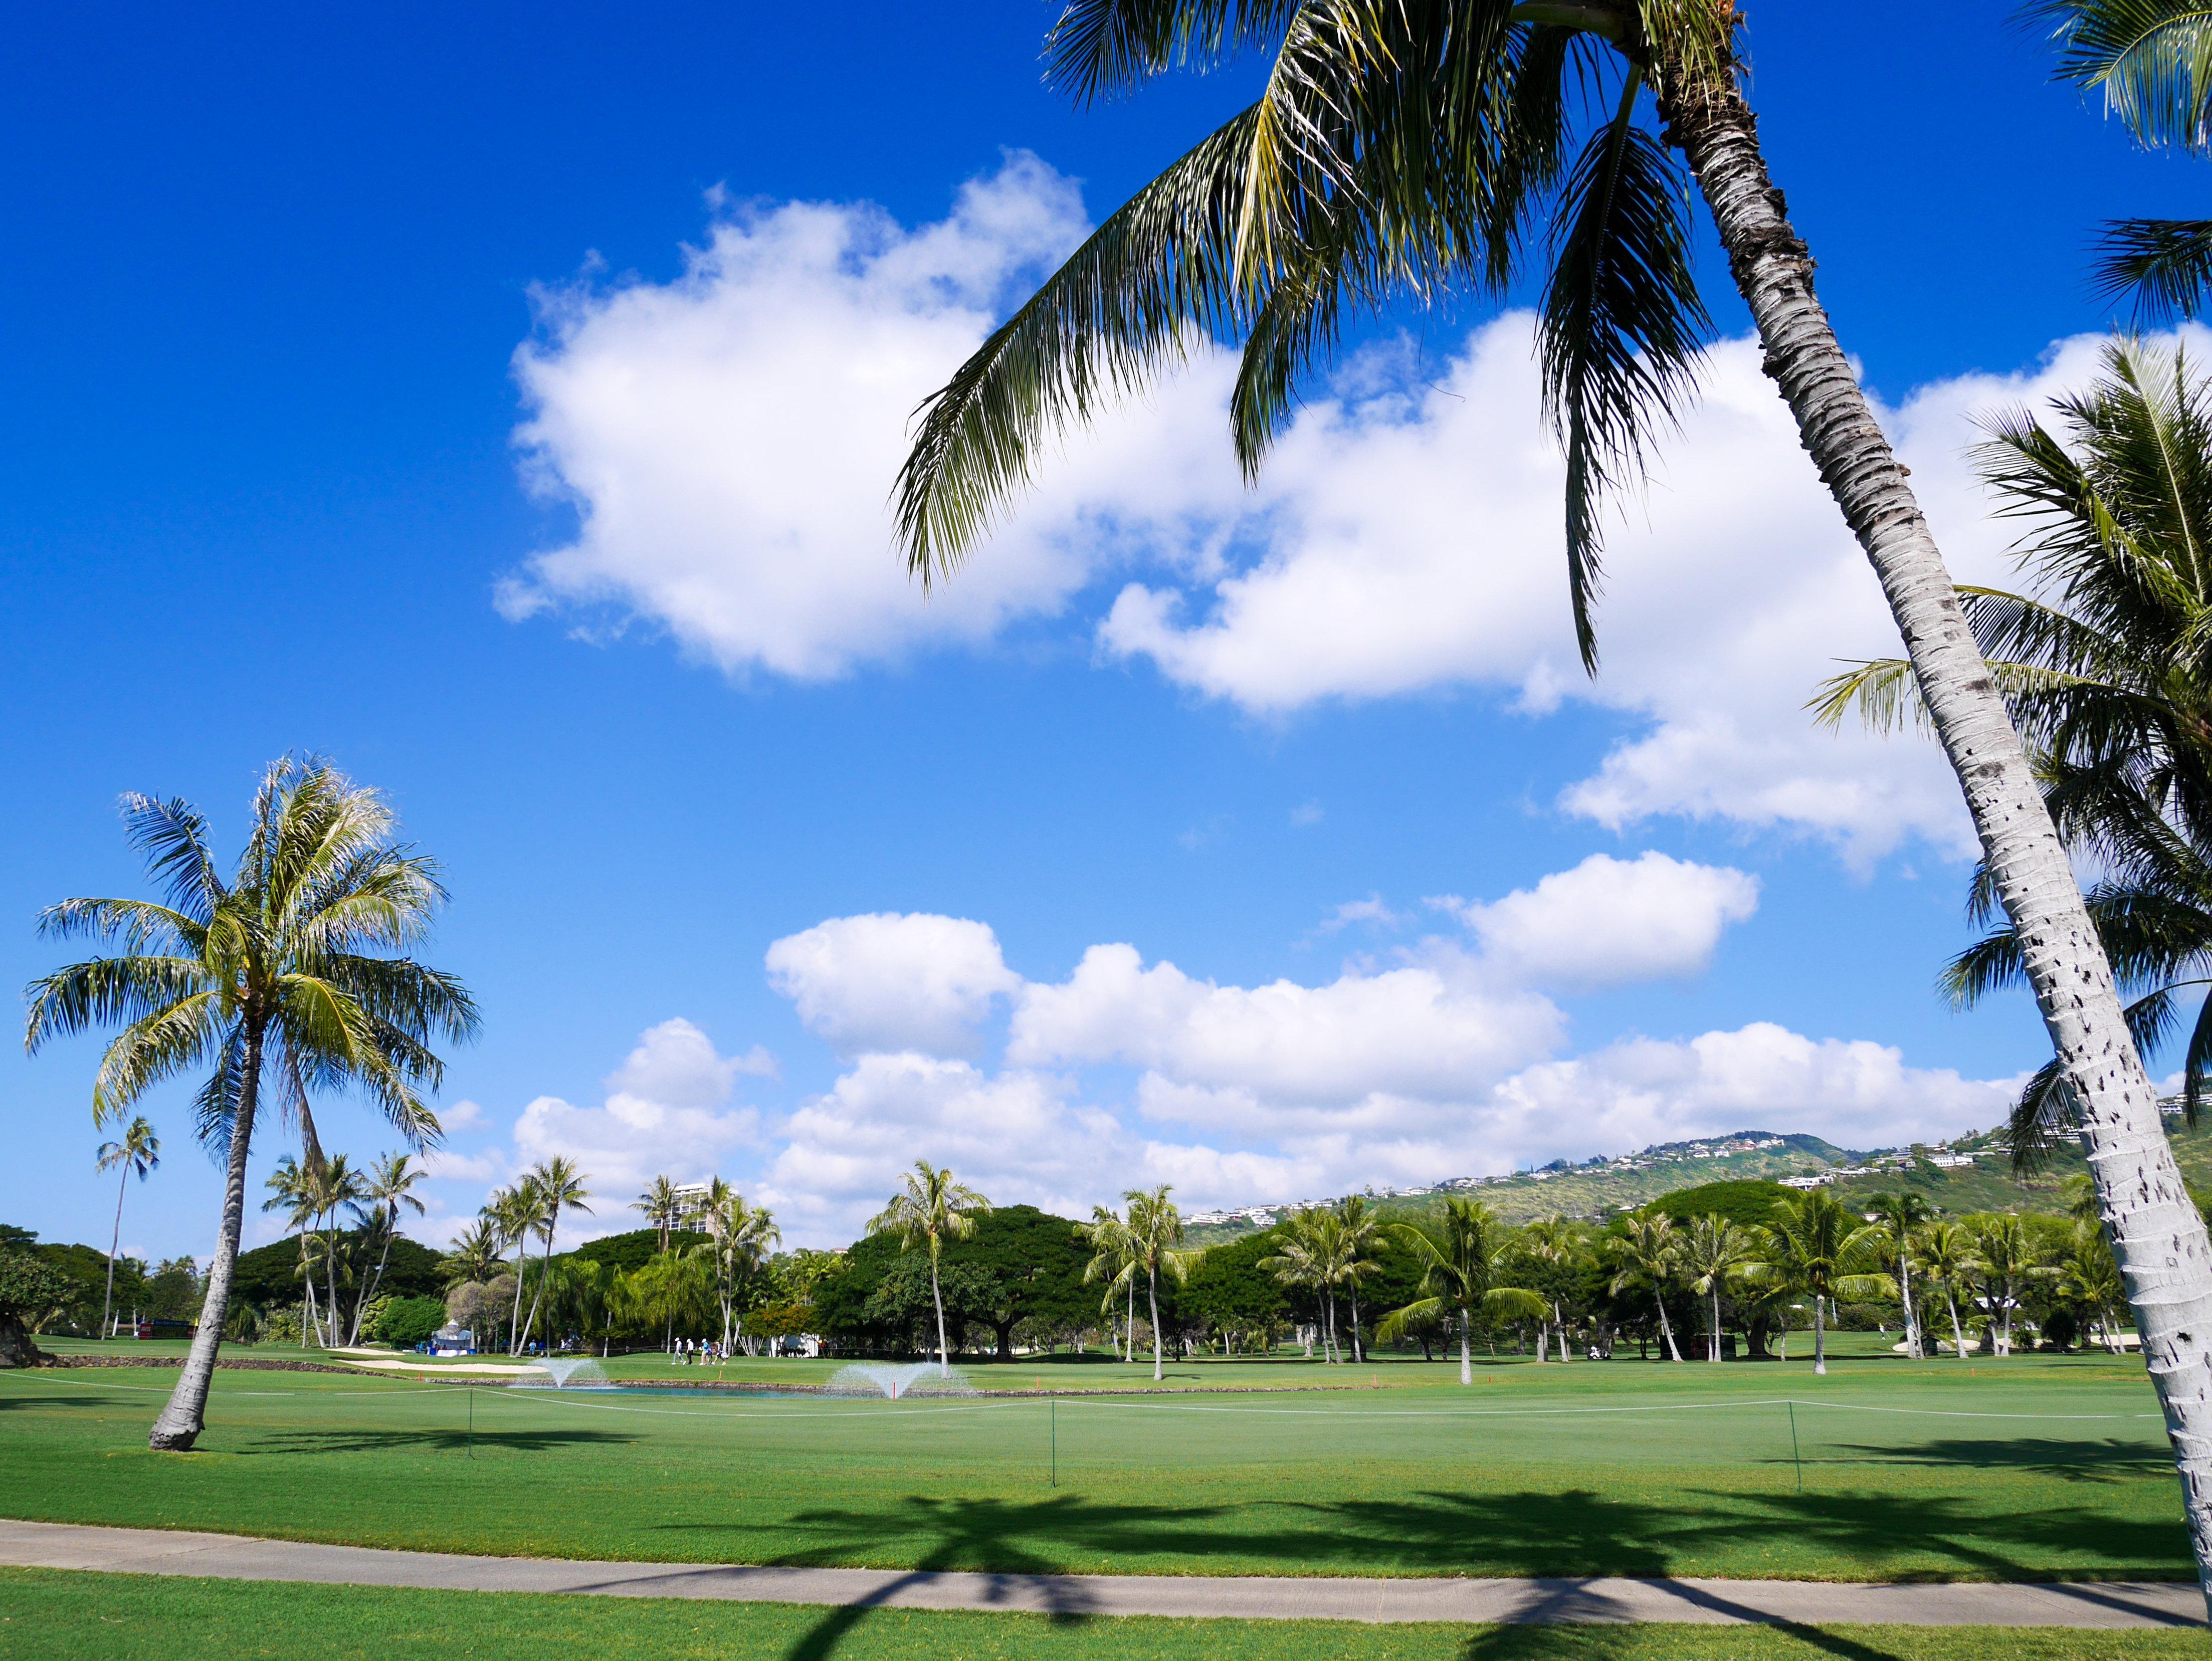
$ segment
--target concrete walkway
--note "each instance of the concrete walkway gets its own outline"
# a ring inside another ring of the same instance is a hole
[[[1498,1579],[1070,1576],[724,1566],[469,1556],[264,1540],[246,1536],[0,1520],[0,1564],[73,1570],[458,1590],[721,1599],[847,1606],[1128,1615],[1516,1623],[1628,1622],[2051,1626],[2103,1628],[2202,1626],[2205,1605],[2195,1585],[2177,1583],[1884,1585],[1711,1579]]]

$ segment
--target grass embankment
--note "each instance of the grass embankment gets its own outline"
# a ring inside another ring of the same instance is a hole
[[[48,1372],[0,1377],[0,1509],[20,1518],[223,1530],[433,1550],[641,1559],[1097,1573],[1776,1576],[1819,1579],[2187,1577],[2192,1570],[2163,1429],[2139,1363],[2027,1358],[2001,1363],[1840,1361],[1824,1380],[1802,1366],[1486,1365],[1472,1389],[1434,1382],[1435,1370],[1364,1370],[1415,1382],[1328,1395],[885,1402],[784,1398],[575,1396],[307,1374],[218,1374],[207,1433],[191,1456],[151,1455],[143,1437],[163,1390],[158,1375]],[[1357,1373],[1315,1366],[1277,1373],[1308,1381]],[[1176,1370],[1204,1383],[1211,1366]]]
[[[167,1661],[439,1661],[453,1657],[572,1652],[599,1661],[725,1661],[732,1656],[802,1661],[2200,1661],[2212,1655],[2212,1638],[2189,1632],[1972,1628],[1473,1628],[1434,1624],[1375,1627],[1314,1621],[1184,1621],[1138,1617],[1074,1620],[1015,1614],[973,1614],[261,1584],[0,1569],[0,1657],[47,1661],[131,1661],[157,1652]]]

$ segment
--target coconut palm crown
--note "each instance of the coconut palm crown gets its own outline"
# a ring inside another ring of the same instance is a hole
[[[185,1075],[202,1079],[196,1102],[199,1135],[225,1162],[224,1201],[200,1323],[174,1392],[150,1432],[155,1449],[189,1449],[200,1433],[242,1227],[251,1139],[270,1110],[297,1124],[312,1162],[320,1162],[309,1098],[350,1090],[378,1107],[411,1147],[435,1144],[439,1123],[424,1097],[443,1077],[434,1041],[467,1039],[477,1028],[477,1010],[459,981],[401,954],[423,938],[445,895],[434,861],[395,841],[396,818],[380,797],[318,759],[292,757],[271,765],[257,791],[248,841],[231,874],[220,871],[205,818],[182,800],[125,796],[125,825],[163,899],[75,898],[46,909],[40,921],[46,934],[94,938],[112,951],[54,971],[27,988],[27,1050],[96,1028],[118,1027],[94,1074],[91,1105],[96,1124],[119,1119],[155,1087]]]

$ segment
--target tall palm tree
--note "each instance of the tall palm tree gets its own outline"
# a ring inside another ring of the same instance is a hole
[[[2049,425],[2022,411],[1991,421],[1976,464],[2004,514],[2027,527],[2015,557],[2045,597],[1982,587],[1963,590],[1966,613],[2033,757],[2047,803],[2065,838],[2103,873],[2087,899],[2106,951],[2132,1000],[2125,1012],[2140,1048],[2151,1054],[2185,1025],[2183,1106],[2193,1120],[2212,1061],[2212,384],[2185,354],[2124,340],[2107,348],[2100,380],[2087,392],[2056,400]],[[1882,729],[1920,716],[1906,664],[1891,659],[1861,664],[1824,684],[1818,707],[1831,722],[1854,708]],[[2033,1074],[2014,1111],[2009,1140],[2017,1163],[2037,1165],[2060,1138],[2080,1135],[2074,1092],[2057,1057]],[[1952,998],[1964,1006],[2027,977],[2020,934],[2006,923],[1960,954],[1944,977]],[[1985,862],[1969,891],[1972,916],[1990,918],[1991,887]]]
[[[1637,1213],[1621,1220],[1620,1232],[1607,1240],[1605,1248],[1614,1269],[1608,1288],[1615,1295],[1648,1286],[1654,1299],[1661,1333],[1669,1360],[1681,1361],[1665,1305],[1665,1293],[1680,1276],[1682,1238],[1671,1217],[1662,1214]]]
[[[1103,1279],[1108,1283],[1102,1297],[1101,1312],[1109,1316],[1109,1332],[1112,1326],[1110,1312],[1117,1293],[1124,1296],[1126,1308],[1118,1357],[1126,1363],[1133,1360],[1133,1297],[1137,1265],[1136,1246],[1127,1220],[1110,1208],[1095,1205],[1091,1222],[1077,1226],[1079,1233],[1093,1250],[1084,1275],[1086,1285]]]
[[[1875,1195],[1868,1205],[1869,1218],[1881,1232],[1869,1242],[1878,1250],[1885,1269],[1897,1281],[1903,1313],[1907,1354],[1910,1360],[1924,1360],[1925,1353],[1911,1278],[1915,1232],[1934,1220],[1936,1211],[1924,1196],[1907,1189],[1898,1193]]]
[[[442,1262],[443,1279],[449,1287],[489,1281],[500,1268],[503,1246],[496,1231],[487,1219],[481,1218],[465,1227],[446,1254]]]
[[[361,1211],[362,1222],[379,1230],[382,1243],[374,1275],[365,1279],[357,1296],[349,1343],[358,1344],[364,1311],[375,1294],[385,1273],[403,1208],[424,1215],[425,1203],[412,1191],[428,1175],[406,1153],[386,1153],[363,1177]]]
[[[534,1228],[542,1243],[540,1275],[528,1319],[522,1329],[522,1344],[528,1343],[544,1293],[559,1220],[564,1210],[591,1214],[590,1199],[581,1172],[567,1156],[556,1155],[532,1168],[529,1180],[538,1199],[539,1215]]]
[[[301,1317],[301,1348],[320,1342],[321,1329],[313,1274],[316,1236],[312,1228],[319,1214],[321,1196],[310,1168],[287,1154],[281,1158],[264,1183],[271,1196],[262,1204],[264,1211],[285,1210],[287,1227],[296,1231],[300,1257],[296,1274],[304,1287]]]
[[[1564,1364],[1568,1359],[1565,1287],[1577,1269],[1588,1260],[1589,1246],[1579,1226],[1565,1218],[1556,1217],[1535,1220],[1522,1229],[1519,1243],[1521,1250],[1542,1269],[1534,1277],[1544,1282],[1552,1325],[1558,1336],[1559,1360]],[[1541,1360],[1544,1346],[1540,1328],[1539,1355]]]
[[[498,1233],[502,1251],[511,1248],[516,1252],[514,1269],[515,1282],[510,1315],[509,1355],[520,1353],[521,1303],[526,1281],[527,1245],[532,1234],[542,1226],[544,1209],[532,1175],[526,1172],[514,1183],[493,1191],[480,1213]]]
[[[2069,1244],[2057,1268],[2057,1289],[2061,1296],[2088,1310],[2111,1344],[2118,1329],[2112,1312],[2124,1299],[2124,1289],[2109,1246],[2094,1219],[2076,1221]]]
[[[119,1249],[120,1220],[129,1179],[135,1174],[142,1183],[159,1164],[159,1140],[149,1121],[142,1116],[134,1116],[123,1131],[120,1141],[104,1141],[97,1150],[95,1171],[103,1174],[111,1170],[118,1170],[118,1194],[106,1279],[106,1289],[100,1333],[103,1338],[109,1336],[116,1253]]]
[[[988,1202],[980,1193],[957,1182],[950,1170],[934,1168],[925,1160],[917,1160],[913,1170],[903,1177],[902,1190],[867,1226],[871,1232],[894,1232],[901,1238],[902,1250],[920,1242],[927,1243],[939,1339],[940,1375],[949,1375],[949,1354],[939,1281],[939,1263],[943,1241],[965,1239],[974,1232],[975,1214],[989,1209]]]
[[[1680,1243],[1680,1262],[1695,1293],[1710,1299],[1709,1362],[1722,1361],[1721,1303],[1723,1292],[1757,1256],[1754,1240],[1744,1229],[1717,1214],[1696,1218]]]
[[[1968,1220],[1996,1338],[1995,1354],[2001,1358],[2012,1355],[2014,1312],[2020,1306],[2020,1294],[2029,1278],[2044,1278],[2045,1271],[2035,1244],[2018,1215],[1991,1213]]]
[[[1958,1222],[1939,1220],[1928,1226],[1917,1240],[1912,1257],[1925,1276],[1942,1288],[1954,1334],[1954,1356],[1963,1362],[1968,1353],[1958,1309],[1957,1289],[1969,1282],[1978,1265],[1972,1233]]]
[[[1454,1197],[1445,1200],[1440,1224],[1434,1231],[1413,1224],[1393,1225],[1393,1233],[1422,1266],[1421,1298],[1395,1311],[1377,1324],[1377,1342],[1391,1342],[1416,1323],[1450,1313],[1457,1314],[1460,1335],[1460,1383],[1472,1384],[1471,1337],[1477,1312],[1492,1319],[1541,1318],[1547,1306],[1541,1298],[1526,1289],[1498,1284],[1499,1269],[1512,1248],[1512,1240],[1493,1214],[1479,1201]]]
[[[756,1271],[781,1236],[769,1208],[749,1205],[741,1194],[718,1177],[712,1182],[702,1214],[710,1235],[714,1255],[717,1285],[722,1311],[722,1341],[726,1349],[737,1328],[736,1301],[744,1280]]]
[[[1353,1250],[1343,1218],[1334,1210],[1318,1208],[1293,1214],[1285,1238],[1275,1255],[1260,1259],[1256,1267],[1271,1271],[1282,1284],[1312,1289],[1322,1314],[1324,1363],[1334,1364],[1343,1359],[1336,1324],[1335,1290],[1346,1281],[1353,1264]]]
[[[1163,1348],[1158,1293],[1160,1277],[1164,1273],[1180,1281],[1187,1275],[1192,1256],[1182,1249],[1186,1230],[1179,1208],[1170,1200],[1170,1187],[1164,1184],[1148,1191],[1128,1190],[1123,1196],[1127,1208],[1127,1228],[1135,1262],[1144,1274],[1147,1287],[1152,1338],[1153,1380],[1163,1378]]]
[[[1273,53],[1260,95],[1118,209],[921,408],[915,444],[894,490],[896,518],[911,569],[927,583],[941,579],[982,537],[1061,434],[1212,340],[1243,343],[1231,417],[1241,462],[1252,471],[1350,315],[1398,296],[1508,289],[1531,257],[1547,261],[1538,339],[1548,410],[1565,449],[1568,587],[1586,665],[1596,663],[1590,618],[1606,494],[1640,478],[1647,451],[1690,394],[1709,324],[1687,263],[1692,237],[1672,155],[1694,179],[1802,442],[1880,581],[1985,852],[1994,892],[2021,934],[2027,976],[2081,1109],[2081,1124],[2188,1488],[2201,1574],[2212,1573],[2212,1379],[2183,1334],[2212,1331],[2212,1241],[2187,1198],[2106,960],[2067,855],[1914,492],[1813,289],[1814,261],[1770,176],[1742,83],[1741,21],[1734,0],[1481,0],[1382,5],[1322,0],[1070,0],[1047,41],[1048,77],[1084,102],[1256,49]]]
[[[1838,1295],[1853,1296],[1886,1288],[1887,1276],[1865,1272],[1861,1265],[1881,1232],[1879,1225],[1865,1223],[1832,1195],[1817,1189],[1777,1202],[1771,1221],[1759,1233],[1756,1259],[1744,1271],[1751,1277],[1814,1299],[1816,1374],[1826,1374],[1825,1334],[1827,1303]]]
[[[347,1154],[340,1153],[319,1161],[311,1159],[307,1167],[308,1186],[317,1207],[317,1219],[321,1229],[320,1250],[327,1275],[326,1347],[336,1349],[343,1344],[338,1276],[341,1258],[352,1256],[343,1248],[337,1226],[339,1212],[365,1197],[363,1176],[354,1169]]]
[[[1364,1360],[1358,1304],[1358,1281],[1376,1274],[1382,1267],[1374,1256],[1382,1241],[1382,1220],[1371,1202],[1364,1195],[1352,1195],[1341,1199],[1334,1208],[1346,1252],[1341,1280],[1346,1289],[1351,1308],[1352,1360],[1356,1363]]]
[[[685,1209],[684,1198],[666,1175],[654,1177],[650,1187],[632,1203],[632,1208],[644,1214],[648,1224],[659,1232],[659,1250],[665,1253],[669,1248],[671,1232],[683,1220]]]
[[[2118,116],[2145,148],[2179,151],[2200,158],[2212,153],[2212,21],[2201,0],[2038,0],[2028,14],[2048,23],[2062,52],[2057,78],[2104,91],[2108,113]],[[2212,287],[2212,220],[2130,217],[2106,222],[2096,268],[2100,286],[2110,297],[2132,297],[2141,315],[2157,319],[2198,315]]]
[[[257,792],[247,844],[228,880],[218,869],[204,818],[183,801],[126,796],[125,824],[167,900],[67,899],[41,914],[42,931],[111,941],[117,951],[58,970],[29,987],[27,1049],[99,1026],[122,1026],[105,1053],[92,1090],[96,1124],[120,1117],[151,1088],[178,1075],[211,1068],[196,1100],[202,1140],[224,1150],[224,1201],[199,1323],[176,1387],[149,1435],[155,1450],[189,1450],[201,1432],[242,1231],[248,1159],[266,1081],[313,1147],[308,1090],[360,1089],[414,1147],[434,1144],[440,1128],[419,1090],[438,1086],[443,1068],[430,1043],[472,1036],[477,1013],[459,981],[397,953],[422,940],[444,895],[434,861],[392,841],[397,820],[380,798],[319,760],[287,759],[271,766]]]

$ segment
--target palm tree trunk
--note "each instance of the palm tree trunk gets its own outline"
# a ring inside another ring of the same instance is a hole
[[[546,1282],[550,1271],[550,1258],[552,1254],[555,1228],[549,1224],[541,1259],[541,1271],[539,1283],[533,1296],[528,1320],[522,1329],[522,1342],[526,1344],[532,1330],[542,1302]]]
[[[1955,1294],[1947,1284],[1945,1292],[1951,1323],[1954,1329],[1955,1357],[1961,1361],[1966,1360],[1966,1354],[1962,1329],[1956,1305]]]
[[[1721,1342],[1720,1296],[1717,1284],[1711,1298],[1711,1311],[1712,1315],[1709,1361],[1717,1364],[1722,1360]]]
[[[949,1376],[949,1356],[937,1265],[933,1257],[931,1269],[933,1296],[939,1339],[939,1352],[941,1378]]]
[[[340,1330],[342,1311],[337,1290],[335,1213],[334,1208],[330,1216],[334,1227],[324,1236],[326,1257],[326,1274],[329,1287],[328,1307],[326,1316],[329,1335],[328,1347],[334,1349],[341,1347]]]
[[[1349,1283],[1348,1291],[1351,1302],[1351,1317],[1352,1360],[1355,1364],[1363,1363],[1365,1358],[1363,1348],[1357,1293],[1357,1281]]]
[[[398,1209],[396,1201],[386,1224],[384,1241],[376,1269],[357,1298],[349,1343],[358,1346],[363,1312],[368,1303],[371,1301],[387,1266],[392,1238],[396,1232]]]
[[[1162,1380],[1162,1336],[1157,1300],[1157,1268],[1150,1268],[1148,1271],[1148,1300],[1151,1316],[1154,1382]]]
[[[1658,1311],[1661,1329],[1671,1360],[1679,1363],[1681,1359],[1663,1303],[1663,1297],[1655,1290],[1655,1303]]]
[[[312,1257],[307,1247],[308,1234],[303,1226],[301,1238],[301,1269],[303,1288],[300,1345],[303,1350],[320,1342],[320,1317],[318,1311]]]
[[[1471,1360],[1471,1309],[1462,1305],[1462,1317],[1460,1350],[1460,1383],[1465,1387],[1472,1384]]]
[[[1901,1257],[1899,1262],[1908,1359],[1914,1360],[1923,1359],[1923,1348],[1919,1331],[1911,1286],[1909,1258]]]
[[[1814,1371],[1816,1375],[1825,1375],[1825,1299],[1821,1294],[1814,1293],[1815,1363]]]
[[[215,1255],[209,1271],[199,1323],[176,1385],[149,1433],[149,1445],[154,1451],[190,1451],[204,1428],[205,1404],[219,1348],[242,1231],[249,1150],[257,1104],[262,1050],[261,1032],[257,1028],[248,1033],[240,1086],[227,1162],[223,1205]]]
[[[526,1235],[519,1244],[517,1262],[517,1285],[510,1321],[510,1358],[519,1354],[521,1301],[526,1274]]]
[[[1126,1363],[1133,1361],[1133,1295],[1134,1281],[1132,1275],[1127,1284],[1127,1297],[1124,1333],[1124,1350],[1123,1360]]]
[[[112,1289],[114,1275],[115,1255],[119,1247],[119,1233],[120,1221],[130,1171],[127,1159],[118,1184],[118,1194],[106,1275],[106,1287],[100,1331],[103,1340],[109,1336],[107,1329],[112,1309]]]
[[[2166,1419],[2201,1579],[2212,1609],[2212,1240],[2181,1179],[2151,1086],[2124,1021],[2108,960],[2003,700],[1968,629],[1954,586],[1910,486],[1812,289],[1813,262],[1769,179],[1751,111],[1732,78],[1686,77],[1676,70],[1661,77],[1668,141],[1683,152],[1696,176],[1765,350],[1765,366],[1795,414],[1802,441],[1878,575],[1897,622],[1931,722],[1956,773],[2078,1112],[2081,1141]]]

